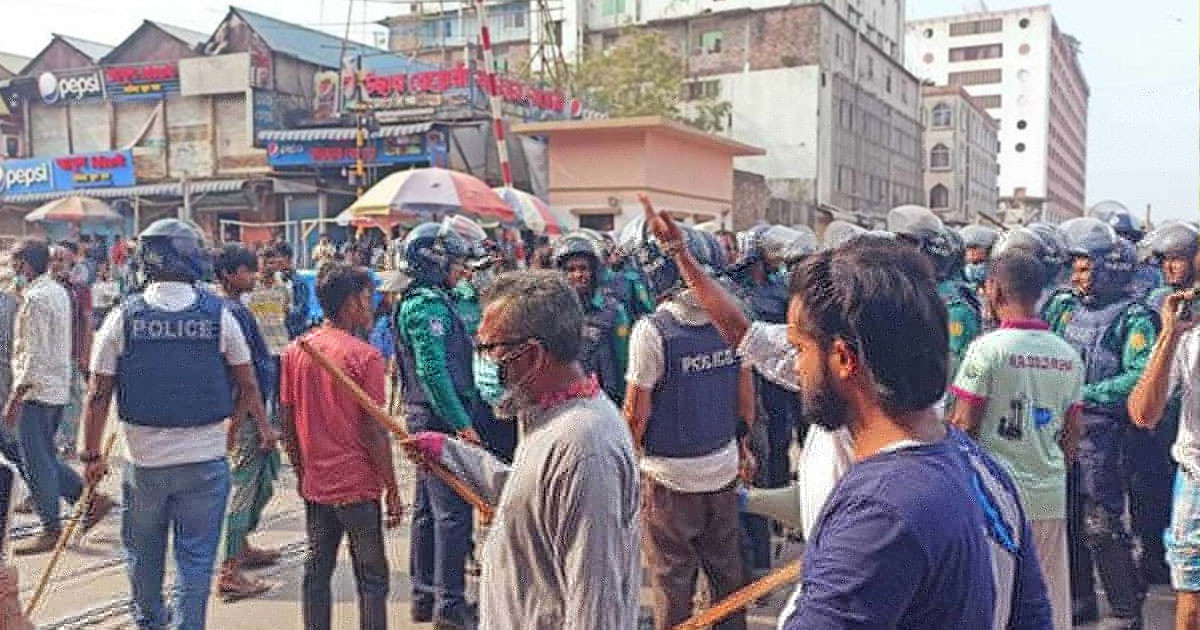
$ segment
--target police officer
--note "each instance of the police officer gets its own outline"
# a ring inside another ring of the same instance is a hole
[[[622,231],[621,246],[634,253],[660,303],[654,314],[637,321],[631,338],[628,386],[624,408],[637,447],[643,452],[645,545],[650,565],[655,630],[668,630],[691,615],[697,570],[704,569],[714,602],[741,588],[745,578],[738,542],[741,534],[735,485],[741,458],[748,458],[747,446],[737,440],[739,417],[748,427],[755,415],[751,373],[742,369],[737,356],[687,290],[672,255],[677,247],[687,247],[697,259],[707,257],[693,231],[686,230],[685,242],[662,246],[645,232],[645,220],[639,216]],[[741,611],[719,626],[725,630],[743,630],[746,626],[745,614]]]
[[[625,394],[624,374],[627,362],[630,321],[623,305],[610,295],[598,289],[602,262],[601,243],[583,232],[573,232],[562,237],[555,246],[554,255],[555,266],[566,275],[568,282],[576,291],[584,311],[583,345],[580,354],[580,360],[586,373],[595,374],[603,390],[619,405]]]
[[[955,375],[967,346],[982,330],[982,307],[977,294],[962,280],[962,272],[965,259],[965,248],[955,232],[945,227],[939,218],[926,208],[914,205],[904,205],[891,210],[887,217],[887,229],[901,239],[909,242],[919,248],[932,262],[938,281],[938,292],[947,308],[950,355],[950,374]]]
[[[654,311],[655,306],[642,271],[638,267],[636,262],[623,248],[616,245],[610,237],[600,233],[601,242],[605,243],[604,250],[607,264],[602,266],[600,281],[603,290],[616,299],[625,309],[631,320],[639,318]]]
[[[966,249],[966,262],[964,270],[965,281],[977,291],[981,290],[986,279],[990,253],[1000,235],[997,229],[988,226],[973,224],[960,227],[959,234],[963,241]]]
[[[209,272],[210,264],[201,232],[192,224],[172,218],[153,222],[140,236],[135,260],[146,283],[143,291],[130,296],[107,316],[94,341],[83,450],[79,455],[89,482],[96,483],[107,470],[99,449],[114,391],[129,456],[123,486],[122,542],[127,555],[135,621],[140,628],[202,629],[230,482],[223,421],[233,415],[236,400],[257,423],[265,424],[266,416],[246,339],[231,311],[216,296],[193,286]],[[169,531],[173,531],[177,585],[170,614],[163,603],[164,559]],[[264,436],[264,447],[273,448],[276,436]]]
[[[1062,226],[1072,258],[1072,280],[1080,293],[1079,305],[1064,316],[1059,333],[1077,350],[1085,363],[1083,426],[1079,446],[1079,461],[1068,477],[1068,528],[1071,541],[1072,597],[1076,624],[1096,619],[1097,613],[1092,576],[1092,558],[1099,569],[1113,618],[1107,627],[1141,629],[1145,586],[1133,556],[1130,532],[1123,520],[1125,504],[1121,459],[1129,423],[1125,401],[1146,365],[1157,330],[1155,315],[1129,292],[1135,259],[1133,245],[1118,236],[1110,226],[1090,216],[1066,221]]]
[[[452,270],[469,256],[469,244],[455,232],[433,223],[422,223],[411,230],[403,243],[404,271],[413,279],[401,302],[396,317],[398,369],[405,415],[409,432],[434,431],[455,435],[479,445],[480,437],[473,426],[473,415],[478,407],[478,396],[472,379],[473,342],[448,293],[455,279]],[[419,623],[433,621],[436,630],[457,630],[473,627],[465,597],[465,562],[471,546],[472,510],[449,486],[425,472],[418,472],[413,510],[410,556],[413,585],[412,620]]]
[[[1145,228],[1142,220],[1132,213],[1121,202],[1106,200],[1093,205],[1088,212],[1088,216],[1094,217],[1110,225],[1119,236],[1135,245],[1139,244],[1145,235]],[[1156,266],[1148,262],[1136,261],[1130,288],[1131,293],[1138,298],[1145,298],[1162,284],[1162,278]]]
[[[1169,525],[1176,465],[1169,452],[1177,434],[1181,401],[1176,395],[1168,403],[1160,422],[1151,430],[1130,426],[1125,456],[1132,528],[1141,542],[1141,564],[1147,584],[1168,584],[1170,578],[1161,534]],[[1148,264],[1160,264],[1165,284],[1150,293],[1146,304],[1160,315],[1166,296],[1193,286],[1195,281],[1194,259],[1200,246],[1197,229],[1186,223],[1178,222],[1165,224],[1147,235],[1143,241],[1150,253]],[[1193,309],[1198,305],[1193,301]]]

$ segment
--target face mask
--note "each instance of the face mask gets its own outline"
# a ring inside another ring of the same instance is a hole
[[[24,289],[28,284],[28,279],[22,274],[16,274],[13,279],[12,284],[15,290],[19,291]]]
[[[494,407],[498,416],[502,418],[512,418],[531,405],[529,398],[524,392],[522,384],[509,382],[506,372],[506,365],[522,353],[525,349],[516,349],[501,360],[497,360],[477,352],[473,364],[473,370],[476,386],[483,400]]]
[[[987,263],[967,263],[964,269],[964,275],[967,282],[973,285],[981,285],[986,278],[987,272]]]

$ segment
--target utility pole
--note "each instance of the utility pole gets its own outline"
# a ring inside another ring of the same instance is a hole
[[[180,176],[180,186],[182,201],[182,205],[179,218],[186,221],[192,221],[192,210],[189,189],[189,182],[186,174]]]
[[[362,56],[361,51],[356,60],[355,71],[355,103],[354,108],[356,127],[356,145],[354,178],[356,186],[356,197],[361,197],[364,192],[366,181],[364,150],[370,130],[369,119],[370,113],[368,105],[363,97],[363,83],[364,79],[362,65]]]

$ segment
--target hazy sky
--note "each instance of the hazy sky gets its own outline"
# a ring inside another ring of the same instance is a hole
[[[1087,194],[1089,203],[1112,197],[1137,210],[1152,203],[1155,218],[1174,217],[1196,219],[1200,214],[1200,61],[1200,4],[1193,0],[1156,0],[1132,4],[1110,0],[1060,0],[1052,4],[1059,26],[1082,41],[1082,65],[1092,92],[1089,111]],[[0,22],[0,50],[28,55],[36,54],[56,32],[116,45],[144,19],[153,19],[209,33],[226,13],[228,5],[216,0],[0,0],[5,16]],[[340,34],[344,33],[348,0],[238,0],[237,6]],[[353,3],[351,37],[371,43],[372,33],[383,29],[366,23],[402,11],[408,0],[359,0]],[[907,0],[908,18],[930,17],[978,10],[980,0]],[[1018,0],[990,0],[986,7],[999,10],[1038,3]]]

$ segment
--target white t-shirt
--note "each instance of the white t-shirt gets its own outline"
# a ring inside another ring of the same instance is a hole
[[[643,456],[640,465],[642,472],[655,481],[675,492],[688,493],[712,492],[728,486],[738,474],[739,455],[736,440],[731,440],[725,447],[703,456],[682,458]],[[653,390],[665,372],[665,357],[662,338],[657,328],[645,317],[635,324],[630,337],[629,356],[626,380],[644,390]],[[668,311],[684,325],[699,326],[709,323],[708,315],[696,305],[687,291],[658,307]]]
[[[1200,327],[1194,327],[1180,337],[1171,365],[1169,379],[1169,392],[1180,392],[1182,405],[1177,439],[1172,448],[1172,457],[1194,478],[1200,478],[1200,381]]]
[[[173,428],[148,427],[122,423],[125,449],[131,462],[137,466],[154,468],[209,461],[223,457],[226,453],[226,429],[223,422],[201,427]],[[116,376],[118,359],[124,352],[124,328],[122,310],[117,308],[111,311],[96,334],[92,348],[90,370],[95,373]],[[188,284],[176,282],[161,282],[148,285],[142,295],[149,306],[172,312],[181,311],[193,305],[197,298],[197,292]],[[251,353],[242,330],[233,314],[227,308],[222,310],[219,348],[230,366],[246,365],[251,362]]]

